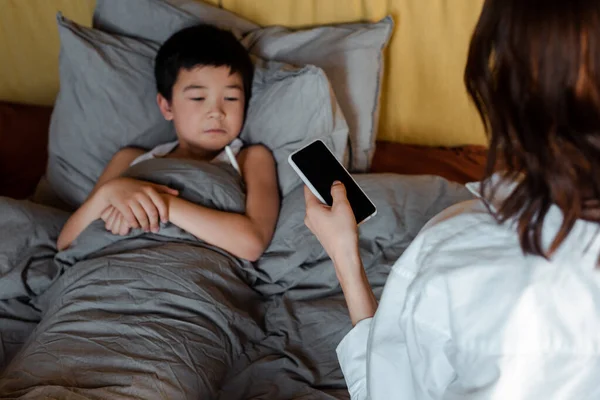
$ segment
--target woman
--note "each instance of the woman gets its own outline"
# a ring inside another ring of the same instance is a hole
[[[371,290],[359,257],[357,229],[341,183],[332,186],[333,208],[324,207],[306,190],[307,225],[315,233],[334,262],[354,326],[336,350],[353,399],[600,399],[600,350],[600,223],[600,3],[596,0],[487,0],[471,43],[465,78],[467,88],[481,115],[490,139],[487,179],[471,188],[480,198],[448,209],[428,224],[393,267],[378,305]],[[499,164],[503,166],[502,173],[492,173]]]

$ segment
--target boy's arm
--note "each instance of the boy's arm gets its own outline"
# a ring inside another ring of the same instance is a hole
[[[144,150],[136,148],[123,148],[115,154],[98,179],[93,189],[88,198],[91,198],[99,188],[109,181],[120,176],[130,165],[135,159],[144,153]]]
[[[108,203],[104,202],[102,198],[95,193],[94,196],[88,198],[84,203],[68,220],[64,226],[57,240],[57,249],[61,251],[69,247],[74,240],[80,235],[83,230],[94,221],[99,218],[102,213],[109,205]]]
[[[239,157],[240,165],[247,189],[246,204],[246,214],[241,214],[219,211],[200,206],[176,197],[169,196],[169,213],[171,222],[202,240],[219,247],[238,257],[252,261],[256,261],[260,257],[271,241],[279,213],[280,200],[274,159],[269,150],[262,146],[252,146],[242,151]]]
[[[132,148],[125,148],[115,154],[101,175],[87,199],[83,204],[69,219],[64,226],[58,238],[57,245],[58,250],[64,250],[75,240],[84,229],[94,221],[99,218],[104,211],[109,205],[101,196],[97,196],[98,190],[107,182],[121,175],[135,158],[144,153],[143,150]]]

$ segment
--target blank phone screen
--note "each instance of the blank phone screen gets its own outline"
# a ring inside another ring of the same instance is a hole
[[[376,209],[374,205],[358,186],[347,171],[335,157],[322,141],[316,141],[292,155],[292,160],[329,206],[332,205],[331,189],[332,185],[335,181],[340,181],[345,185],[348,199],[358,224],[375,213]]]

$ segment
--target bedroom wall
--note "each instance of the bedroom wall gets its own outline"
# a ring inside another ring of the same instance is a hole
[[[474,108],[468,100],[462,79],[470,35],[478,17],[483,0],[209,0],[210,3],[219,5],[263,25],[279,24],[294,27],[365,20],[375,21],[391,13],[398,25],[386,54],[386,73],[384,77],[379,132],[379,139],[414,144],[453,146],[485,143],[483,129]],[[55,14],[59,9],[69,18],[85,25],[90,25],[95,0],[0,0],[0,100],[37,104],[52,105],[58,89],[58,37],[55,25]]]

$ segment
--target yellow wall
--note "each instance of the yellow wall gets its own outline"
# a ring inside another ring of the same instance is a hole
[[[485,143],[482,126],[474,109],[467,98],[462,79],[470,35],[479,14],[483,0],[209,0],[214,4],[218,4],[262,25],[278,24],[294,27],[365,20],[376,21],[391,13],[398,25],[386,54],[386,71],[382,101],[379,138],[406,143],[449,146]],[[56,10],[61,10],[67,17],[85,25],[90,25],[95,0],[0,0],[0,100],[39,104],[52,104],[58,88],[58,38],[55,21]]]
[[[0,100],[39,104],[52,104],[58,89],[58,61],[59,41],[55,15],[58,10],[64,11],[65,16],[81,24],[89,26],[95,2],[91,0],[0,0]]]

